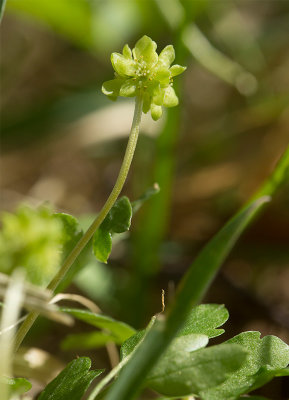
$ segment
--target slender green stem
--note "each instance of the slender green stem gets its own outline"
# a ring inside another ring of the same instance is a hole
[[[123,187],[127,177],[133,157],[137,142],[141,120],[143,99],[141,95],[136,98],[134,115],[128,142],[122,165],[114,187],[106,202],[98,215],[86,232],[80,239],[66,259],[58,272],[48,286],[49,290],[54,291],[65,276],[72,265],[78,256],[87,244],[95,232],[99,227],[114,204],[118,197]],[[15,351],[17,351],[24,338],[39,315],[37,312],[30,312],[26,319],[20,327],[15,338]]]

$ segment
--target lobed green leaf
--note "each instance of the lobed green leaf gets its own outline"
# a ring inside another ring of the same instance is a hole
[[[124,196],[117,200],[104,220],[99,228],[95,233],[93,237],[93,251],[96,258],[100,261],[106,263],[111,252],[112,248],[112,233],[122,233],[128,230],[131,224],[132,212],[132,207],[130,202],[128,198]]]
[[[215,386],[226,380],[227,376],[241,367],[246,359],[246,352],[240,345],[232,344],[223,344],[198,350],[197,349],[205,346],[209,339],[204,335],[197,335],[193,334],[175,339],[172,344],[146,378],[146,385],[161,394],[169,396],[183,396],[197,394],[204,390]],[[190,351],[190,345],[192,345],[192,349]]]
[[[274,376],[278,376],[284,368],[286,368],[289,362],[289,346],[276,336],[266,336],[260,339],[260,332],[244,332],[227,341],[226,343],[233,344],[240,344],[248,353],[248,359],[241,369],[232,374],[224,383],[215,388],[202,392],[203,400],[222,400],[225,398],[229,400],[234,399],[255,389],[262,386],[271,380]]]
[[[38,400],[81,400],[86,391],[93,380],[103,372],[103,370],[90,370],[91,362],[89,358],[85,357],[81,357],[76,359],[69,363],[63,371],[52,381],[51,381],[41,393]]]
[[[209,338],[213,338],[220,335],[224,333],[224,329],[215,329],[224,324],[228,320],[229,316],[228,310],[223,305],[213,304],[203,304],[193,308],[189,314],[184,325],[177,335],[180,336],[195,333],[203,334],[208,336]]]
[[[131,204],[129,200],[125,195],[119,199],[116,202],[110,211],[101,225],[101,229],[105,230],[112,233],[122,233],[130,229],[132,214],[132,209]]]
[[[131,203],[132,209],[133,214],[134,214],[140,209],[143,204],[157,194],[160,190],[159,186],[156,182],[153,186],[148,188],[145,192],[140,198],[136,200]]]

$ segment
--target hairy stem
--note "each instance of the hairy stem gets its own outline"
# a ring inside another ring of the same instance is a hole
[[[118,197],[123,187],[127,177],[133,157],[137,142],[141,120],[143,99],[142,96],[136,97],[134,116],[128,142],[122,165],[114,187],[106,202],[98,215],[86,232],[80,239],[66,259],[60,269],[52,280],[48,286],[49,290],[54,291],[65,276],[76,259],[92,237],[95,232],[99,227],[114,204]],[[20,327],[15,338],[15,351],[17,351],[24,338],[39,315],[37,312],[31,312]]]

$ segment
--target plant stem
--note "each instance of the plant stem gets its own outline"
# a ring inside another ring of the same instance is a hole
[[[126,150],[119,174],[114,187],[106,202],[98,215],[86,232],[80,239],[66,259],[60,269],[52,280],[48,286],[49,290],[54,291],[65,276],[76,259],[92,237],[95,232],[99,227],[113,206],[119,195],[123,187],[127,177],[133,157],[137,142],[141,120],[143,99],[141,95],[136,97],[134,115],[128,142]],[[39,315],[37,312],[31,312],[20,327],[15,338],[15,351],[17,351],[24,338]]]

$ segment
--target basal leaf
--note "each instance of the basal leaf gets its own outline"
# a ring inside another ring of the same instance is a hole
[[[52,381],[51,381],[41,393],[38,400],[81,400],[86,391],[93,380],[103,372],[103,370],[90,370],[91,362],[89,358],[85,357],[81,357],[76,359],[69,363],[63,371]]]
[[[223,344],[203,349],[190,351],[190,338],[195,338],[192,343],[192,348],[196,339],[202,348],[206,343],[201,337],[208,338],[204,335],[196,335],[192,334],[176,339],[172,344],[149,374],[146,381],[147,386],[155,390],[161,394],[169,396],[184,396],[194,394],[198,394],[203,390],[213,387],[224,381],[229,374],[239,369],[246,359],[246,352],[240,345],[230,344]]]
[[[243,394],[245,394],[263,385],[269,381],[284,368],[286,368],[289,362],[289,346],[280,339],[275,336],[266,336],[260,339],[260,332],[244,332],[227,341],[226,343],[233,344],[240,344],[248,353],[248,357],[247,361],[240,370],[234,373],[223,383],[215,388],[202,392],[203,400],[221,400],[225,399],[232,400]]]
[[[61,343],[61,348],[64,350],[72,350],[76,349],[80,350],[89,349],[96,349],[105,346],[107,343],[112,342],[120,346],[121,342],[120,339],[113,335],[102,331],[96,331],[94,332],[75,334],[68,335]]]
[[[202,334],[207,336],[211,338],[221,335],[224,331],[223,329],[215,329],[219,326],[223,324],[228,320],[229,314],[227,310],[224,305],[210,304],[204,304],[196,306],[192,309],[189,315],[183,328],[179,331],[177,335],[178,337],[191,334]],[[145,330],[141,330],[133,335],[129,339],[125,341],[121,347],[121,359],[125,358],[132,352],[134,348],[143,337],[145,333]]]
[[[5,382],[8,386],[9,384],[10,392],[11,394],[16,395],[20,395],[25,393],[30,390],[32,386],[31,383],[27,380],[23,378],[15,378],[1,377],[1,379],[4,379],[4,384]]]
[[[101,314],[97,314],[87,310],[66,308],[62,308],[62,312],[63,311],[73,316],[78,319],[98,328],[107,330],[111,333],[122,343],[131,336],[135,334],[136,331],[131,327],[125,323],[120,321],[115,320],[108,316]]]
[[[215,329],[223,324],[229,319],[229,314],[227,310],[224,305],[210,304],[203,304],[198,306],[194,307],[188,316],[185,324],[178,334],[180,336],[189,334],[194,333],[198,333],[206,335],[211,338],[221,335],[224,331],[223,329]]]
[[[107,263],[107,261],[112,249],[112,240],[111,233],[107,231],[102,229],[98,229],[95,233],[93,237],[93,251],[96,258],[101,262]]]
[[[130,228],[132,213],[132,208],[131,204],[129,200],[125,195],[116,201],[116,202],[110,211],[101,225],[101,229],[113,233],[121,233],[126,231]]]

